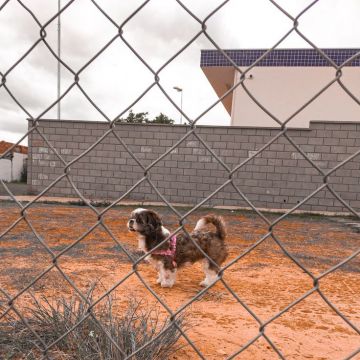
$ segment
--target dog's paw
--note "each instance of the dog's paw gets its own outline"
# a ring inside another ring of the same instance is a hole
[[[205,287],[206,287],[216,282],[218,278],[219,277],[213,277],[215,278],[207,279],[209,278],[202,280],[204,281],[200,282],[200,286]]]
[[[157,284],[161,284],[161,279],[159,276],[156,281]]]
[[[161,287],[166,288],[172,288],[174,284],[173,282],[166,281],[162,281],[164,282],[161,282]]]

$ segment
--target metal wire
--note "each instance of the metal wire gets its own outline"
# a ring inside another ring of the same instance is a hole
[[[250,66],[243,71],[207,32],[207,22],[231,0],[223,1],[203,19],[198,18],[191,9],[179,0],[174,0],[199,26],[198,32],[180,49],[155,71],[126,38],[127,32],[127,23],[152,1],[146,0],[119,25],[96,1],[90,0],[89,6],[94,6],[99,12],[114,28],[114,35],[106,44],[77,71],[73,70],[52,48],[48,42],[46,30],[64,12],[70,9],[75,0],[70,0],[62,7],[43,25],[34,12],[20,0],[15,0],[34,21],[34,26],[38,27],[39,37],[23,55],[4,72],[0,71],[1,80],[0,85],[30,121],[29,129],[16,144],[0,155],[1,160],[29,135],[36,133],[43,139],[62,164],[63,174],[59,176],[29,203],[21,204],[3,181],[2,185],[13,201],[19,208],[19,218],[10,225],[0,236],[0,240],[15,227],[23,219],[34,234],[35,238],[51,257],[51,261],[46,269],[16,294],[11,296],[0,286],[0,291],[7,300],[7,308],[0,316],[0,321],[12,310],[39,341],[37,345],[43,359],[51,359],[49,352],[54,346],[90,316],[125,358],[130,359],[153,342],[171,326],[175,326],[200,359],[206,359],[204,355],[184,330],[179,326],[177,319],[192,303],[208,291],[215,283],[208,286],[177,309],[174,312],[146,281],[138,270],[138,265],[149,253],[136,260],[131,255],[103,221],[104,215],[140,185],[146,181],[178,218],[179,226],[172,234],[154,249],[150,253],[167,241],[172,235],[182,231],[187,233],[185,222],[188,217],[228,185],[231,185],[240,196],[264,222],[268,229],[266,235],[256,241],[241,254],[219,269],[217,282],[221,282],[238,304],[257,322],[259,329],[257,334],[227,358],[232,360],[262,337],[280,359],[286,358],[265,332],[268,325],[315,292],[319,294],[326,304],[350,327],[360,336],[360,331],[325,295],[320,289],[320,281],[359,255],[360,249],[318,276],[313,274],[292,255],[275,233],[276,226],[293,212],[312,198],[320,191],[326,188],[356,217],[360,219],[360,214],[354,209],[334,190],[329,182],[330,175],[360,154],[360,149],[327,172],[321,169],[289,135],[287,125],[293,118],[307,107],[333,84],[337,82],[348,96],[360,106],[360,101],[342,82],[342,68],[360,56],[359,52],[339,66],[299,30],[302,16],[313,8],[320,0],[315,0],[302,10],[295,18],[274,0],[268,0],[272,5],[293,23],[292,27],[271,47]],[[335,70],[335,77],[314,94],[287,119],[279,119],[256,98],[246,85],[246,74],[256,66],[294,32],[295,32],[324,58]],[[272,222],[257,209],[234,182],[234,175],[250,161],[262,153],[280,137],[285,137],[322,177],[323,183],[299,203]],[[312,288],[267,320],[261,320],[256,314],[239,296],[223,278],[224,273],[265,241],[273,241],[294,264],[307,274],[313,284]],[[231,169],[216,153],[197,132],[197,123],[202,117],[239,86],[243,88],[253,102],[279,125],[279,132],[247,159]],[[229,62],[240,75],[240,80],[236,83],[218,99],[196,117],[192,119],[181,109],[162,86],[160,73],[201,35],[205,36],[212,44]],[[157,336],[127,356],[97,318],[92,311],[95,306],[131,276],[137,276],[145,288],[169,314],[172,323]],[[195,136],[228,175],[223,184],[183,215],[179,213],[154,184],[151,180],[151,171],[154,166],[175,149],[191,135]],[[120,118],[149,92],[153,87],[158,87],[167,99],[189,124],[188,131],[173,146],[147,166],[143,164],[114,130]],[[123,42],[154,77],[153,81],[126,107],[112,120],[95,102],[80,83],[82,72],[114,42]],[[71,178],[71,166],[80,160],[109,135],[113,135],[145,174],[123,194],[102,211],[98,211],[80,192]],[[59,338],[47,345],[28,323],[16,305],[17,299],[44,276],[55,268],[61,276],[88,305],[88,311],[81,320]],[[60,258],[98,227],[102,228],[122,250],[132,264],[132,270],[91,303],[71,279],[64,273],[58,262]],[[97,221],[77,239],[56,255],[36,231],[26,211],[65,177],[78,196],[97,217]],[[39,121],[65,97],[74,86],[78,88],[91,105],[109,125],[108,129],[86,150],[69,162],[64,159],[40,130]],[[36,115],[32,114],[16,97],[6,83],[12,72],[40,43],[44,44],[52,56],[73,75],[74,80],[55,101]],[[346,359],[350,359],[360,353],[358,349],[347,355]],[[194,243],[208,260],[217,266],[199,247],[197,243]],[[0,12],[12,1],[7,0],[0,7]]]

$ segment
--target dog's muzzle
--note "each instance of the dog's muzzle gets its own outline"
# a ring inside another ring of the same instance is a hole
[[[129,231],[133,231],[134,232],[136,231],[133,226],[134,224],[134,219],[130,219],[128,222],[127,226]]]

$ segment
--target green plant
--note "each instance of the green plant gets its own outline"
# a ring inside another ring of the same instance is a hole
[[[120,118],[119,121],[121,123],[130,123],[145,124],[149,123],[164,124],[174,124],[174,120],[170,119],[169,117],[162,113],[161,113],[152,120],[149,120],[147,116],[148,116],[148,112],[145,112],[135,113],[131,110],[130,109],[128,116],[125,118]]]
[[[162,113],[159,114],[159,115],[154,118],[151,122],[151,123],[168,124],[174,124],[174,120],[171,119],[167,116]]]
[[[131,110],[130,109],[128,116],[125,118],[123,118],[119,119],[119,122],[124,123],[149,123],[149,119],[147,118],[148,112],[135,113]]]

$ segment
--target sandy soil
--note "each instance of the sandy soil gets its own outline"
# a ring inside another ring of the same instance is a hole
[[[164,289],[155,283],[156,277],[154,269],[149,264],[141,263],[138,268],[138,273],[171,310],[175,311],[187,303],[186,312],[191,325],[186,333],[206,359],[224,359],[238,350],[259,333],[259,325],[222,283],[218,283],[196,301],[190,302],[202,289],[199,284],[203,277],[200,263],[180,270],[176,285],[171,289]],[[272,238],[267,238],[262,244],[225,271],[224,281],[261,321],[265,322],[314,287],[312,279],[286,256]],[[360,336],[327,305],[318,293],[315,292],[266,326],[265,333],[287,359],[343,359],[360,347]],[[333,218],[302,216],[292,216],[275,226],[275,234],[289,252],[315,276],[320,274],[338,263],[359,248],[360,234]],[[97,227],[80,242],[61,256],[57,264],[82,292],[95,280],[100,281],[104,289],[109,289],[132,270],[131,262],[114,241],[101,227]],[[51,264],[51,257],[38,241],[25,221],[20,221],[16,227],[0,239],[0,286],[14,296]],[[37,233],[55,253],[59,253],[83,234],[97,221],[97,216],[86,207],[45,205],[37,205],[27,210],[28,218]],[[358,256],[344,266],[320,280],[320,288],[325,295],[355,326],[360,327],[360,260]],[[219,211],[227,221],[229,254],[228,262],[240,255],[267,232],[265,224],[255,213]],[[126,230],[127,217],[133,208],[119,207],[105,213],[105,223],[120,243],[124,245],[134,257],[138,256],[136,236]],[[37,295],[45,293],[50,296],[66,295],[74,292],[55,267],[29,288]],[[129,293],[155,304],[156,299],[142,284],[137,275],[133,274],[113,291],[125,302]],[[262,337],[235,358],[241,359],[278,359],[277,355],[266,340]],[[0,202],[0,235],[19,217],[19,209],[13,205]],[[177,219],[166,209],[160,208],[166,226],[172,230],[176,229]],[[188,346],[174,355],[173,359],[197,359],[198,355]],[[14,301],[20,309],[29,303],[29,296],[26,291]],[[190,217],[188,229],[192,229],[198,217],[207,212],[201,211]],[[278,216],[273,214],[268,216],[273,220]],[[358,353],[354,358],[360,358]]]

